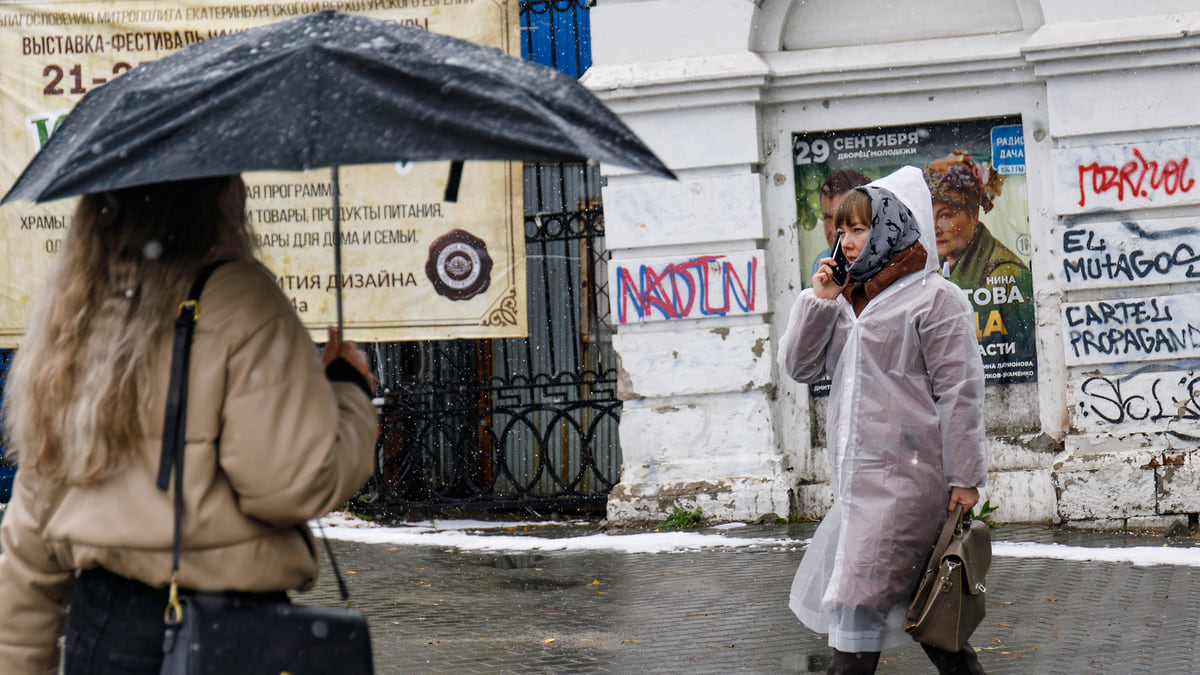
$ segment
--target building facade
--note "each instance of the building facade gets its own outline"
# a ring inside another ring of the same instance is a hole
[[[988,373],[986,412],[991,470],[986,494],[1001,521],[1060,521],[1108,527],[1159,527],[1200,512],[1200,399],[1200,295],[1199,187],[1200,115],[1190,103],[1200,84],[1200,12],[1187,0],[839,0],[601,0],[591,9],[593,65],[583,78],[680,176],[675,184],[603,166],[609,284],[621,396],[622,478],[609,497],[608,515],[618,521],[658,518],[676,504],[722,519],[823,515],[830,503],[820,387],[794,384],[775,368],[775,346],[795,295],[806,285],[822,243],[818,204],[820,181],[836,168],[855,168],[871,178],[900,165],[970,154],[970,171],[1003,185],[980,219],[998,246],[1011,253],[1019,273],[982,273],[958,282],[978,310],[980,346]]]

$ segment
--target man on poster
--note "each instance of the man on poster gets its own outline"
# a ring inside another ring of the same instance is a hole
[[[869,183],[871,179],[859,172],[852,169],[837,169],[821,184],[819,202],[824,234],[828,245],[826,249],[817,254],[811,265],[814,276],[819,268],[819,261],[831,255],[836,233],[834,222],[834,213],[847,193],[855,188]]]

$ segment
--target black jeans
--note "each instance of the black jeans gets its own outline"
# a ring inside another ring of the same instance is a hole
[[[131,675],[144,673],[155,675],[160,671],[163,654],[164,616],[168,594],[167,589],[156,589],[141,582],[116,575],[100,567],[80,572],[72,597],[66,624],[65,675]]]
[[[116,575],[102,568],[95,568],[81,572],[76,582],[66,623],[65,675],[158,675],[163,658],[164,617],[168,596],[167,589],[154,588],[141,582]],[[287,602],[286,592],[261,594],[266,598]]]

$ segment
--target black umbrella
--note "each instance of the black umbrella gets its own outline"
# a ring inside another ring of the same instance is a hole
[[[619,119],[577,81],[550,68],[508,56],[499,50],[391,22],[328,10],[207,40],[136,68],[84,96],[0,202],[21,199],[44,201],[144,184],[253,171],[333,168],[335,242],[339,245],[338,165],[427,160],[504,160],[538,162],[600,161],[673,178],[673,174]],[[338,322],[341,326],[341,290],[338,284]],[[340,250],[334,255],[340,280]]]

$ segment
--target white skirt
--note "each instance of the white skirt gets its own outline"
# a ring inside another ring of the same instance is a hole
[[[790,593],[789,607],[806,627],[818,633],[827,633],[829,645],[842,652],[877,652],[887,648],[909,643],[913,640],[902,628],[906,605],[896,605],[887,612],[858,609],[834,609],[827,600],[839,574],[838,553],[843,524],[842,510],[836,502],[819,525],[802,559],[794,578]]]

